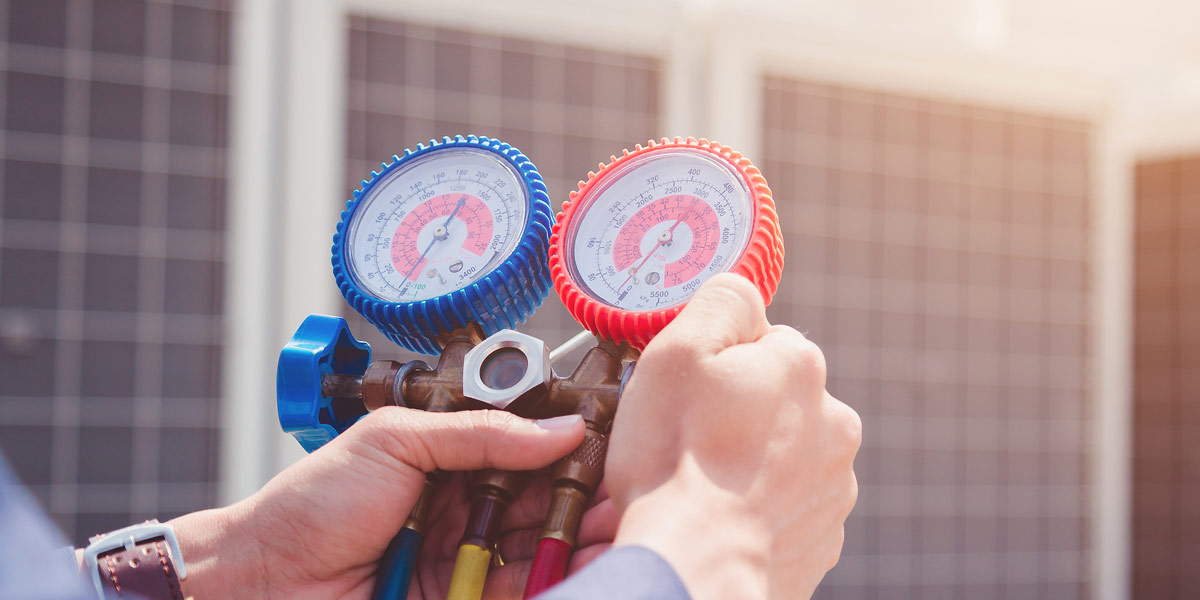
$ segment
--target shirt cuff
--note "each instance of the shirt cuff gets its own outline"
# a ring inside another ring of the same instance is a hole
[[[654,551],[640,546],[622,546],[608,551],[587,566],[558,585],[537,597],[538,600],[691,600],[687,590],[672,567]]]

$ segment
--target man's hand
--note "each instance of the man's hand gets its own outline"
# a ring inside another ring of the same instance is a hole
[[[672,564],[694,598],[807,598],[840,555],[844,535],[843,524],[858,495],[852,463],[861,441],[861,422],[854,411],[825,392],[825,358],[816,346],[791,327],[768,324],[762,298],[749,281],[735,275],[720,275],[705,283],[677,318],[648,345],[624,394],[614,426],[606,470],[606,484],[621,518],[615,544],[648,546]]]
[[[230,507],[190,514],[174,520],[188,572],[184,592],[198,598],[271,597],[288,598],[368,598],[373,588],[377,561],[402,526],[423,487],[425,474],[434,470],[463,471],[492,468],[518,471],[540,469],[573,450],[583,438],[584,426],[578,416],[535,422],[494,410],[439,414],[387,407],[367,416],[329,444],[279,474],[253,496]],[[463,473],[448,473],[441,478],[409,597],[441,600],[447,591],[458,542],[467,519],[469,500]],[[490,573],[484,598],[520,598],[549,501],[548,479],[534,476],[510,507],[501,528],[500,553],[508,563]],[[584,518],[574,569],[606,549],[615,532],[616,520],[611,501],[601,494]]]

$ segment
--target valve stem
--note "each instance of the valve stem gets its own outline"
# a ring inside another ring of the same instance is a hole
[[[552,498],[541,539],[557,539],[572,547],[577,544],[577,534],[583,514],[591,497],[603,476],[607,445],[607,437],[590,427],[582,442],[571,454],[554,464],[552,468],[553,487]]]
[[[415,531],[423,535],[428,524],[428,520],[436,489],[436,483],[437,473],[427,473],[423,489],[405,522],[404,527]]]
[[[360,376],[337,374],[327,374],[321,377],[321,394],[326,397],[331,398],[335,398],[354,399],[362,397],[362,384],[363,378]]]
[[[498,541],[501,522],[509,504],[519,490],[522,482],[522,475],[516,472],[508,472],[491,469],[487,469],[473,473],[473,488],[470,515],[460,544],[472,544],[490,551]]]

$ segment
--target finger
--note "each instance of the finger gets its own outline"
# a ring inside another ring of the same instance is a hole
[[[433,521],[439,520],[449,513],[454,512],[456,508],[460,508],[469,492],[469,474],[465,472],[441,472],[434,475],[434,501],[431,505],[429,519]]]
[[[615,506],[609,498],[598,505],[586,511],[583,515],[577,536],[576,547],[585,547],[600,544],[611,544],[614,539],[619,521]],[[501,555],[506,562],[533,559],[543,531],[540,522],[536,526],[510,531],[503,534],[498,543]]]
[[[619,516],[616,510],[615,505],[611,499],[607,499],[584,513],[578,534],[577,546],[582,547],[604,543],[610,543],[614,540],[619,522]]]
[[[568,570],[568,575],[573,574],[586,566],[611,548],[611,544],[597,544],[577,549],[572,555]]]
[[[522,598],[530,569],[532,564],[530,560],[519,560],[521,561],[506,562],[503,566],[491,569],[488,574],[482,596],[483,600],[518,600]]]
[[[459,538],[466,525],[469,510],[467,473],[447,473],[439,474],[435,496],[427,523],[426,539],[421,548],[421,554],[452,561],[457,555]]]
[[[540,527],[544,522],[549,508],[551,496],[551,483],[547,477],[531,478],[510,505],[503,518],[500,528],[501,532],[528,528],[536,526]]]
[[[500,530],[502,532],[543,525],[551,502],[553,486],[548,477],[535,477],[530,479],[520,493],[511,504],[505,514]],[[596,491],[592,496],[586,509],[591,509],[608,499],[609,495],[602,480]]]
[[[449,586],[454,564],[453,560],[433,559],[422,553],[418,557],[418,564],[413,575],[413,579],[410,584],[409,598],[441,598]]]
[[[437,469],[456,471],[496,468],[504,470],[530,470],[543,467],[566,455],[581,442],[585,427],[578,414],[536,421],[524,419],[503,411],[493,410],[477,410],[452,413],[432,413],[397,407],[385,407],[371,413],[361,422],[370,437],[369,442],[379,443],[396,461],[428,472]]]
[[[500,554],[506,564],[513,561],[530,560],[534,557],[542,531],[541,525],[533,527],[508,532],[502,535],[498,543]]]
[[[679,344],[712,354],[734,345],[755,341],[767,332],[769,324],[766,318],[764,301],[758,290],[744,277],[727,273],[717,275],[705,282],[671,323],[658,334],[647,349],[654,345],[673,346]]]
[[[608,491],[603,479],[602,479],[595,492],[592,498],[590,507],[593,507],[608,499],[609,495]]]

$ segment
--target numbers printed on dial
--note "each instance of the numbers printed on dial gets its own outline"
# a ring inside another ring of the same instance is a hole
[[[568,234],[567,245],[571,271],[585,292],[604,303],[626,310],[652,310],[674,306],[686,301],[700,284],[716,273],[728,270],[744,252],[753,216],[749,191],[734,169],[706,152],[684,149],[671,149],[644,155],[610,174],[611,181],[602,182],[583,199]]]
[[[512,252],[523,232],[529,202],[514,166],[489,152],[470,148],[452,147],[430,153],[390,173],[375,185],[354,209],[347,236],[347,261],[356,282],[367,291],[386,302],[409,302],[436,297],[462,288],[490,273]]]

